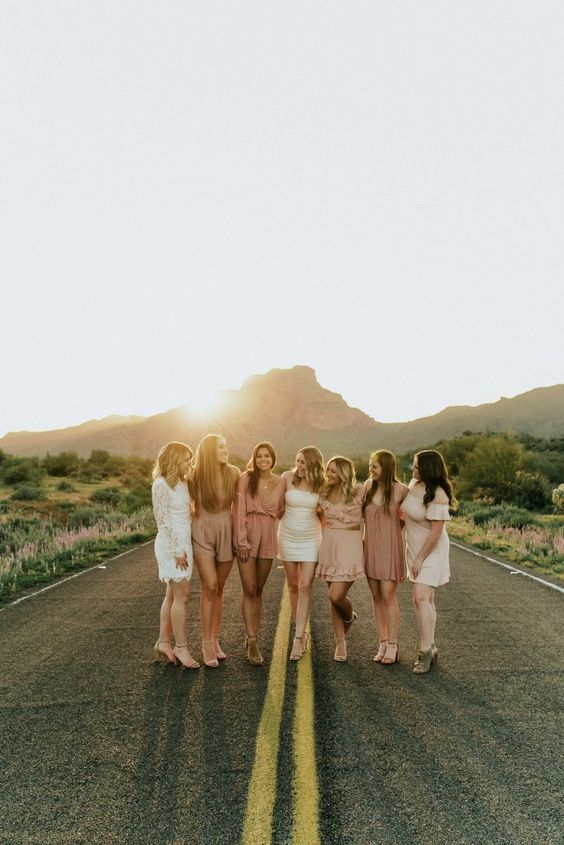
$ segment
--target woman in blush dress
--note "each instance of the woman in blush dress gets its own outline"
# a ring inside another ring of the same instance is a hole
[[[253,665],[259,665],[264,662],[258,644],[258,635],[261,619],[262,593],[277,552],[277,524],[284,510],[285,485],[281,477],[272,473],[276,462],[276,453],[271,443],[264,441],[255,446],[247,469],[238,480],[233,510],[234,542],[243,589],[242,612],[246,633],[246,648],[247,660]]]
[[[365,528],[364,551],[365,569],[372,598],[374,616],[378,631],[379,647],[373,661],[388,665],[398,661],[399,608],[396,597],[397,584],[404,580],[405,566],[404,547],[399,509],[408,492],[407,486],[399,481],[396,475],[396,460],[392,452],[385,450],[377,450],[370,457],[369,468],[370,478],[366,483],[366,493],[364,510]]]
[[[159,638],[154,648],[154,659],[174,663],[179,662],[183,667],[198,669],[199,665],[188,651],[186,632],[187,606],[190,594],[193,560],[191,538],[190,511],[190,498],[186,479],[190,469],[193,452],[187,444],[171,441],[160,449],[153,472],[152,498],[154,513],[158,528],[155,544],[155,554],[158,564],[159,578],[167,585],[164,599],[161,606]],[[172,649],[171,638],[174,633],[175,645]]]
[[[312,588],[321,537],[321,525],[317,512],[320,492],[324,486],[323,455],[316,446],[308,446],[298,451],[294,470],[283,473],[285,488],[285,510],[278,530],[279,556],[283,561],[295,626],[295,634],[290,659],[299,660],[307,649],[308,639],[306,628],[312,601]]]
[[[194,504],[194,515],[192,523],[192,536],[194,557],[201,581],[201,598],[200,605],[202,632],[202,648],[205,666],[218,667],[218,661],[226,657],[219,643],[219,634],[222,615],[224,586],[233,564],[232,530],[231,510],[235,492],[235,486],[240,474],[238,468],[229,464],[227,443],[220,434],[208,434],[200,442],[197,448],[194,468],[190,483]]]
[[[406,553],[409,575],[413,585],[413,597],[420,640],[420,649],[413,670],[416,674],[427,673],[438,658],[438,650],[435,644],[436,609],[434,601],[434,588],[448,582],[450,577],[449,556],[449,540],[445,525],[450,519],[449,507],[455,508],[456,504],[443,456],[435,450],[425,450],[415,454],[413,464],[413,476],[408,493],[402,504],[402,510],[406,525]]]
[[[343,662],[347,660],[346,633],[356,618],[348,593],[354,581],[364,576],[363,548],[361,528],[364,486],[356,483],[355,469],[352,461],[342,456],[333,456],[326,466],[326,487],[320,499],[319,508],[322,520],[322,538],[316,572],[316,577],[328,582],[329,598],[336,645],[334,656],[334,661]]]

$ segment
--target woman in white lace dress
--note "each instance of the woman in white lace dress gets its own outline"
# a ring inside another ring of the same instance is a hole
[[[190,594],[193,563],[191,531],[190,500],[187,481],[193,455],[192,449],[184,443],[170,442],[160,449],[153,472],[152,499],[158,531],[155,543],[155,553],[158,564],[159,577],[167,586],[160,614],[160,629],[159,638],[154,648],[155,660],[165,660],[172,663],[178,662],[185,668],[200,668],[188,649],[186,634],[187,607]],[[173,634],[175,642],[174,649],[171,644]]]
[[[424,450],[414,456],[413,475],[407,494],[402,503],[401,510],[405,520],[406,536],[406,558],[409,576],[413,584],[413,598],[420,639],[420,649],[413,671],[418,674],[426,673],[437,660],[438,652],[435,642],[436,611],[434,600],[435,588],[448,582],[450,577],[449,556],[449,538],[445,527],[450,518],[449,507],[456,507],[456,502],[442,454],[434,450]]]

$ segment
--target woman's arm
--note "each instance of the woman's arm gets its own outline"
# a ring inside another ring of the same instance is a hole
[[[248,484],[248,476],[242,474],[237,481],[235,496],[233,504],[232,519],[234,538],[234,543],[238,560],[242,563],[248,559],[250,548],[247,532],[247,519],[246,496]]]

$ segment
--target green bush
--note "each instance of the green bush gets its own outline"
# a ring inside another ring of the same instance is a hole
[[[110,505],[116,505],[121,501],[122,497],[120,489],[116,487],[109,487],[107,488],[102,488],[91,494],[90,499],[92,502]]]
[[[79,468],[81,461],[76,452],[65,451],[55,455],[47,454],[42,463],[48,474],[55,477],[62,477],[67,476]]]
[[[29,483],[25,484],[17,484],[11,498],[14,500],[23,501],[27,501],[40,500],[45,498],[45,489],[39,486]]]
[[[564,482],[552,491],[552,501],[554,505],[555,509],[557,513],[564,513]]]
[[[74,486],[71,482],[67,481],[61,481],[57,486],[57,490],[64,492],[72,492],[76,491]]]
[[[516,506],[530,510],[539,511],[545,510],[551,504],[551,492],[550,485],[545,477],[537,473],[517,472],[516,477],[515,489],[511,500]]]
[[[101,508],[87,507],[77,508],[77,509],[69,515],[68,523],[68,527],[72,529],[83,527],[89,527],[98,521],[105,518],[107,514],[107,511]]]
[[[487,525],[494,522],[503,527],[518,528],[520,529],[528,525],[536,524],[536,518],[526,510],[509,505],[493,505],[491,506],[481,506],[468,509],[463,506],[462,509],[463,514],[468,516],[473,521],[475,525]]]

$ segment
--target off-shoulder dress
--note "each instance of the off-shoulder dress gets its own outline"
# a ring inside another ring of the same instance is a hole
[[[448,505],[431,501],[428,505],[424,505],[423,499],[416,495],[410,490],[403,502],[401,508],[405,520],[406,534],[406,559],[410,581],[436,587],[448,582],[450,578],[449,551],[450,544],[448,534],[444,525],[437,545],[424,561],[418,576],[414,579],[411,574],[411,567],[419,552],[428,538],[433,519],[445,523],[451,519]],[[437,488],[435,495],[441,488]]]

